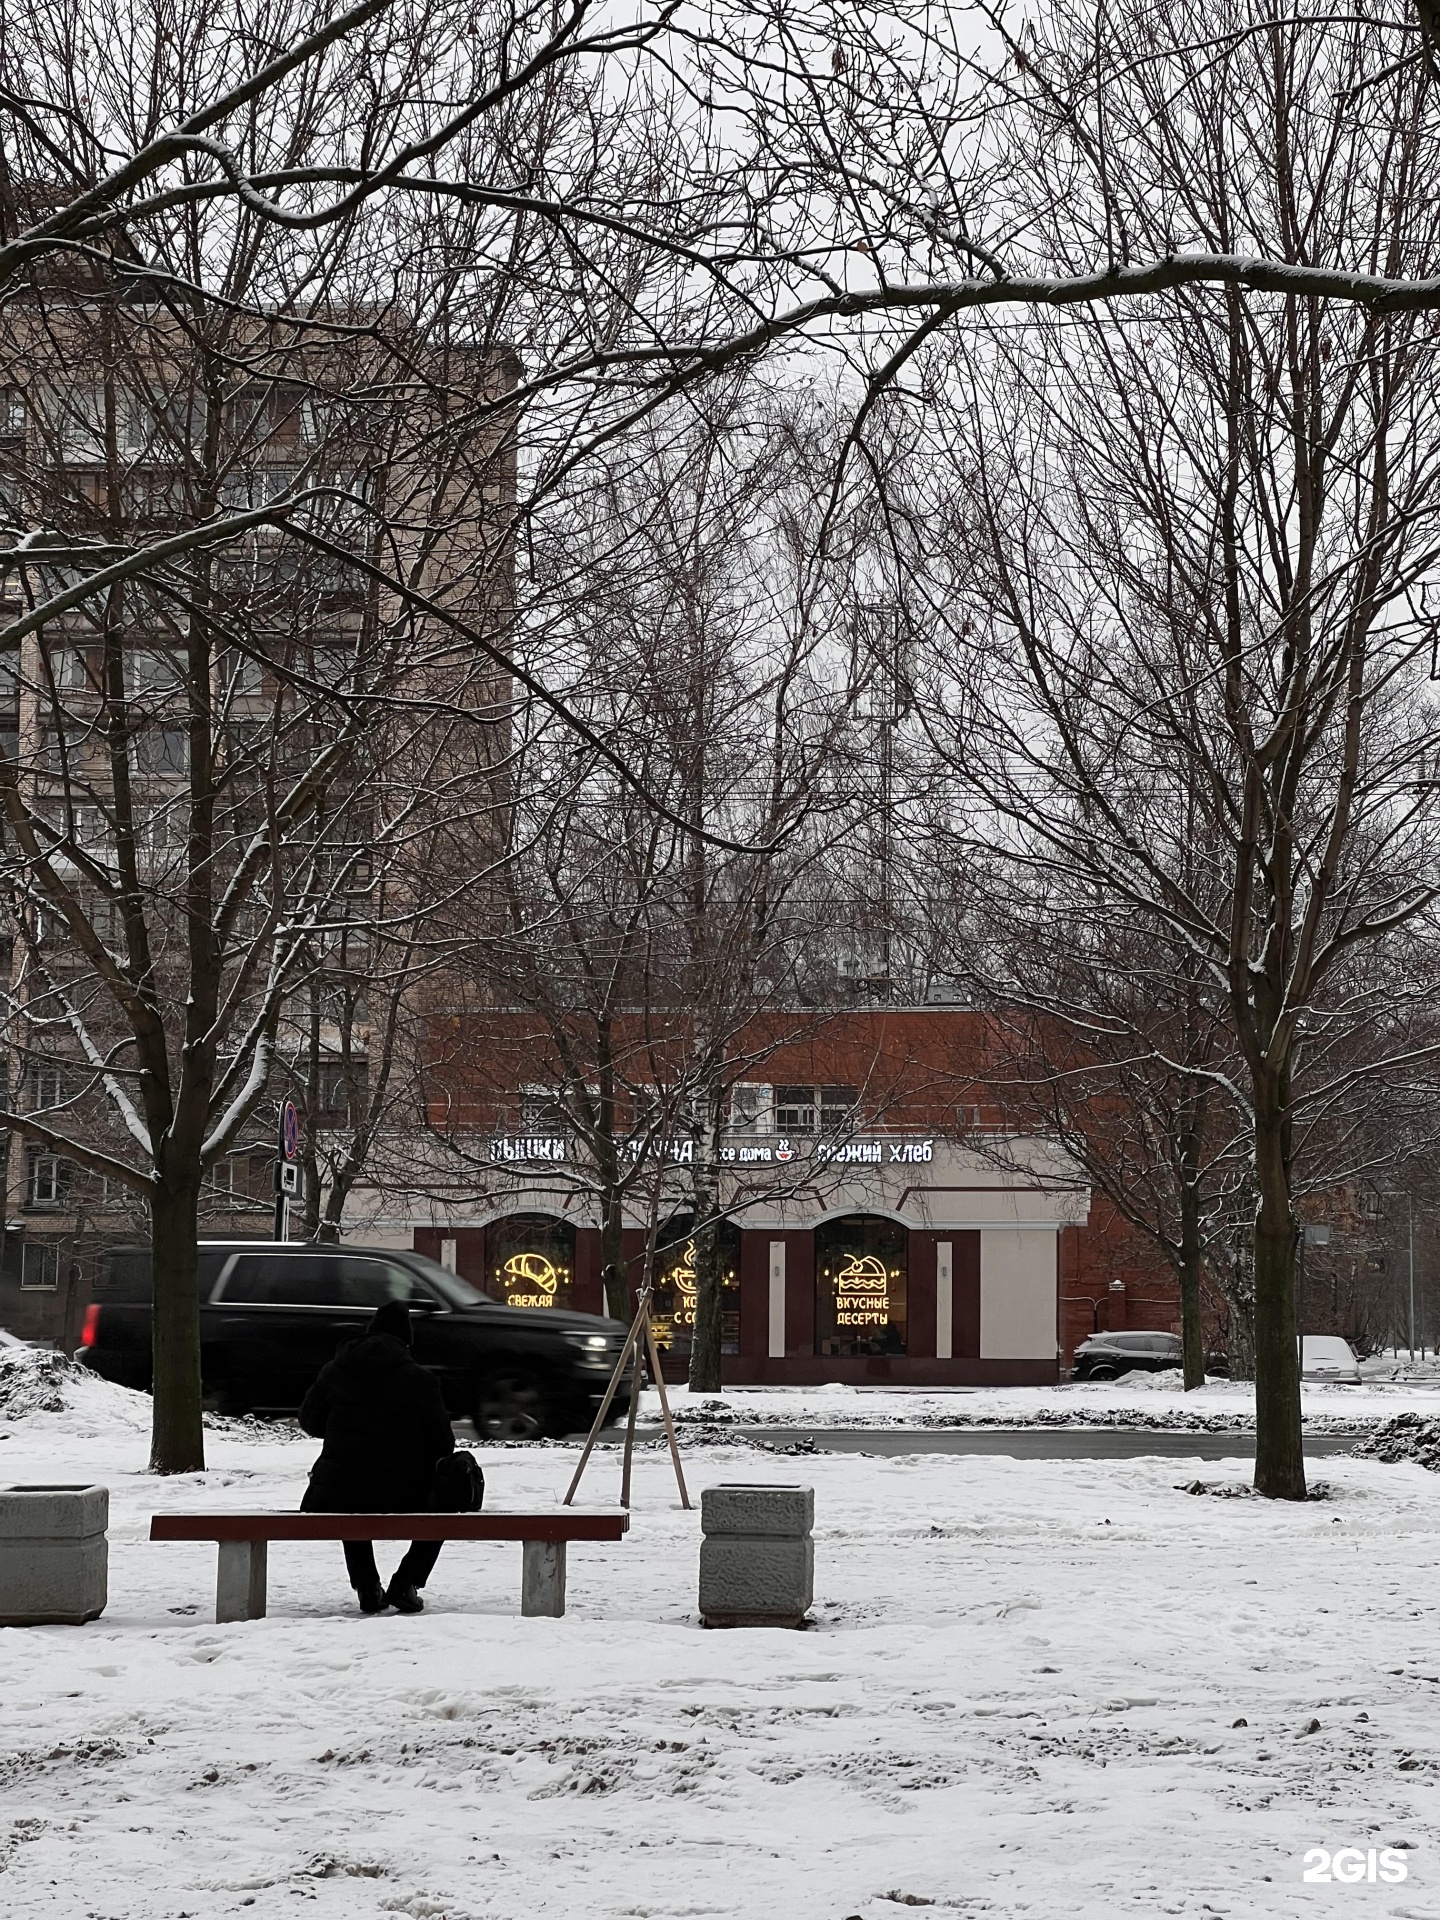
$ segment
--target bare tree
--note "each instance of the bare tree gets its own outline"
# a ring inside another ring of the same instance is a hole
[[[964,504],[949,507],[985,555],[967,678],[937,670],[935,737],[962,712],[970,774],[1031,870],[1073,877],[1134,931],[1161,923],[1219,996],[1237,1071],[1227,1085],[1250,1114],[1256,1196],[1257,1487],[1285,1498],[1304,1494],[1294,1310],[1297,1079],[1313,1065],[1342,1059],[1341,1035],[1383,1035],[1388,1010],[1423,987],[1367,962],[1396,929],[1429,917],[1436,894],[1433,793],[1426,778],[1438,737],[1430,671],[1440,449],[1429,322],[1229,291],[1123,321],[1041,324],[996,342],[957,447]],[[1211,70],[1231,110],[1246,101],[1249,148],[1237,154],[1186,108],[1154,121],[1155,167],[1189,154],[1188,206],[1221,223],[1242,195],[1249,219],[1267,218],[1277,245],[1364,249],[1378,257],[1440,258],[1434,203],[1415,203],[1409,172],[1429,150],[1427,94],[1412,77],[1382,135],[1352,111],[1351,91],[1366,75],[1362,39],[1318,60],[1302,28],[1281,27],[1224,51]],[[1327,125],[1323,167],[1295,166],[1289,128]],[[1195,862],[1181,795],[1203,794],[1208,828]],[[1328,1097],[1364,1070],[1354,1058],[1338,1069]],[[1146,233],[1163,232],[1164,203],[1156,200]]]
[[[71,620],[94,627],[108,764],[92,804],[123,812],[130,721],[123,665],[137,612],[183,636],[188,752],[183,913],[199,993],[175,1054],[187,1145],[173,1145],[160,1031],[140,989],[153,960],[128,923],[128,1031],[150,1033],[135,1145],[194,1186],[213,1083],[232,1093],[263,1083],[275,1035],[233,1080],[207,1006],[239,1019],[209,908],[266,895],[266,914],[300,942],[281,970],[287,985],[314,960],[310,924],[290,919],[288,833],[313,824],[381,697],[475,718],[477,675],[509,674],[663,819],[677,804],[647,791],[631,752],[636,729],[597,733],[504,606],[505,538],[468,536],[477,514],[521,525],[670,398],[696,399],[718,376],[803,340],[849,357],[860,376],[857,440],[876,400],[948,328],[973,366],[979,337],[959,324],[993,306],[1077,309],[1216,285],[1225,300],[1187,295],[1166,325],[1203,315],[1209,339],[1241,342],[1253,314],[1285,314],[1276,364],[1304,389],[1336,302],[1344,363],[1368,369],[1418,351],[1440,296],[1420,182],[1437,171],[1426,74],[1404,20],[1214,13],[1210,23],[1050,11],[1000,76],[981,72],[954,22],[905,5],[862,18],[830,4],[782,14],[740,3],[703,20],[668,5],[621,22],[593,10],[374,1],[332,18],[297,0],[191,10],[62,0],[9,20],[0,55],[0,109],[8,118],[0,239],[7,417],[26,416],[3,556],[25,594],[0,636],[38,700],[51,697],[47,662]],[[211,720],[219,652],[258,653],[305,712],[322,679],[225,633],[224,566],[273,542],[291,563],[336,566],[373,598],[365,678],[342,720],[314,729],[315,763],[271,795],[259,773],[253,803],[271,822],[237,896],[224,893],[208,845],[221,775]],[[1325,193],[1342,167],[1395,216],[1366,227],[1306,219],[1288,134],[1267,158],[1266,191],[1214,194],[1212,132],[1324,124]],[[198,1398],[187,1260],[157,1264],[157,1465],[198,1464]],[[41,769],[16,758],[6,797],[28,1008],[46,933],[32,917],[59,855],[38,828]],[[501,514],[496,435],[528,449],[515,512]],[[274,460],[275,405],[319,440],[293,465]],[[105,945],[77,899],[60,917],[93,972]],[[690,838],[739,854],[750,828],[707,819]],[[270,1010],[282,993],[256,949],[240,972]],[[167,478],[148,521],[132,489],[164,467]],[[320,902],[336,869],[327,855],[301,897]],[[502,347],[523,340],[528,364],[496,378]],[[50,1124],[17,1107],[11,1123],[41,1140]],[[66,455],[66,415],[87,444],[86,461]],[[251,468],[284,480],[242,487]]]
[[[15,1076],[6,1124],[50,1153],[145,1196],[154,1246],[154,1466],[169,1472],[203,1464],[194,1240],[203,1174],[239,1139],[267,1088],[282,1005],[335,927],[361,868],[412,843],[454,775],[436,743],[435,694],[481,733],[494,725],[493,666],[374,583],[377,544],[403,559],[401,576],[423,583],[463,535],[477,559],[493,551],[484,488],[505,456],[447,445],[427,398],[409,409],[357,404],[348,384],[384,377],[384,354],[314,356],[218,305],[180,316],[116,285],[37,284],[7,311],[3,353],[27,374],[4,459],[11,500],[29,517],[74,530],[13,562],[10,636],[20,644],[16,733],[3,765],[4,866],[15,954],[7,1026],[21,1057],[60,1056],[75,1087],[62,1112],[38,1106]],[[77,545],[129,554],[138,531],[151,560],[143,572],[122,559],[102,593],[66,557]],[[306,477],[313,511],[301,546],[279,536],[268,502]],[[411,337],[407,357],[432,388],[457,374]],[[505,378],[490,358],[470,356],[472,385]],[[190,537],[225,510],[224,544]],[[455,601],[485,601],[473,565]],[[242,235],[231,260],[237,275],[256,264]],[[411,461],[415,440],[429,436],[423,473]]]
[[[1226,1036],[1213,980],[1163,924],[1121,926],[1055,887],[1033,894],[1004,885],[986,891],[989,949],[963,969],[988,1004],[996,1092],[1012,1119],[1060,1141],[1092,1186],[1154,1248],[1174,1276],[1181,1310],[1184,1379],[1187,1390],[1204,1385],[1206,1353],[1202,1298],[1205,1272],[1243,1122],[1225,1100]]]
[[[506,928],[471,941],[472,1006],[489,996],[532,1017],[543,1040],[531,1063],[532,1103],[579,1142],[583,1163],[570,1174],[598,1204],[610,1312],[627,1311],[622,1217],[651,1176],[632,1142],[654,1134],[681,1142],[697,1283],[692,1383],[720,1384],[722,1175],[733,1085],[789,1035],[810,1028],[833,989],[816,949],[834,936],[834,840],[851,829],[856,809],[847,653],[836,631],[843,564],[818,588],[807,566],[826,506],[824,441],[835,429],[826,409],[731,392],[709,409],[666,413],[595,469],[586,487],[533,523],[527,549],[526,602],[548,678],[608,752],[580,747],[541,702],[524,702],[517,720],[509,846],[502,870]],[[775,1013],[763,1036],[755,1017]]]
[[[202,251],[183,244],[197,209],[272,227],[312,258],[336,257],[371,219],[410,237],[399,258],[447,280],[457,271],[452,215],[463,215],[468,256],[524,290],[536,360],[524,399],[572,395],[561,462],[672,394],[805,338],[849,351],[882,389],[934,333],[993,307],[1090,307],[1203,285],[1344,302],[1393,313],[1436,308],[1440,290],[1419,254],[1366,255],[1323,233],[1299,247],[1242,195],[1219,224],[1188,193],[1190,155],[1153,133],[1184,109],[1239,151],[1249,130],[1231,75],[1256,48],[1304,42],[1311,75],[1332,74],[1335,99],[1363,117],[1379,145],[1406,125],[1436,68],[1434,0],[1365,17],[1217,6],[1200,26],[1184,14],[1049,7],[1016,34],[989,8],[985,24],[903,0],[860,14],[831,0],[778,11],[744,0],[695,14],[669,0],[621,22],[583,0],[559,8],[372,0],[334,16],[296,0],[270,0],[260,14],[224,5],[175,23],[150,0],[61,1],[10,21],[1,76],[12,180],[49,183],[43,197],[13,203],[0,244],[0,291],[60,256],[136,273],[158,298],[232,298]],[[988,72],[980,46],[1002,50],[1003,66]]]
[[[430,742],[443,739],[450,766],[431,770],[429,820],[423,828],[395,841],[368,834],[347,886],[308,943],[300,986],[287,998],[278,1035],[279,1076],[298,1106],[304,1195],[299,1214],[306,1239],[338,1241],[352,1200],[364,1188],[374,1197],[404,1185],[422,1097],[426,1023],[436,986],[452,972],[456,951],[445,930],[460,901],[484,917],[483,880],[470,870],[458,879],[440,851],[454,840],[466,841],[473,855],[497,844],[503,833],[498,809],[488,796],[493,764],[460,776],[454,763],[464,752],[455,729],[431,726]],[[437,810],[448,815],[443,827],[433,823]]]

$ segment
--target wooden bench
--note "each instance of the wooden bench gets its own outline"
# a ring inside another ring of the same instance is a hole
[[[343,1542],[349,1540],[473,1540],[522,1542],[521,1614],[559,1618],[565,1612],[566,1548],[570,1541],[619,1541],[630,1527],[628,1511],[602,1512],[552,1508],[542,1512],[446,1513],[325,1513],[319,1512],[175,1513],[152,1516],[151,1541],[213,1540],[219,1543],[215,1622],[260,1619],[266,1615],[267,1547],[271,1540]]]

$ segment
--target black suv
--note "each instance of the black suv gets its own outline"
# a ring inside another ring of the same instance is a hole
[[[1097,1332],[1075,1349],[1072,1366],[1072,1377],[1077,1380],[1113,1380],[1128,1371],[1159,1371],[1182,1367],[1183,1349],[1180,1336],[1166,1332]]]
[[[207,1397],[225,1413],[295,1410],[319,1371],[342,1343],[361,1334],[372,1311],[388,1300],[403,1300],[411,1308],[416,1358],[438,1377],[452,1416],[471,1418],[482,1440],[557,1437],[590,1426],[624,1341],[624,1329],[614,1320],[569,1311],[509,1308],[475,1291],[469,1284],[418,1253],[386,1249],[248,1242],[201,1243],[198,1265],[203,1381]],[[78,1360],[107,1379],[148,1390],[151,1376],[151,1259],[148,1247],[110,1250],[86,1314]],[[625,1403],[628,1379],[614,1405]]]

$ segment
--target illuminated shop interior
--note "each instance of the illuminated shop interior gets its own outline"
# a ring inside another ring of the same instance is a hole
[[[907,1325],[908,1232],[904,1227],[882,1216],[857,1214],[819,1225],[815,1231],[816,1315],[816,1353],[823,1356],[902,1355],[906,1352]]]
[[[515,1214],[492,1223],[486,1234],[486,1290],[495,1298],[514,1308],[573,1308],[573,1284],[575,1260],[575,1226],[556,1217],[540,1214]]]
[[[660,1229],[656,1250],[654,1299],[652,1321],[658,1346],[677,1356],[688,1355],[692,1347],[696,1302],[696,1256],[692,1216],[676,1215]],[[740,1352],[740,1233],[732,1223],[722,1222],[716,1229],[717,1254],[720,1264],[722,1295],[721,1351],[726,1355]]]

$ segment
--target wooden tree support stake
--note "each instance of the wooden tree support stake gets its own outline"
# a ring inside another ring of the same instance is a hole
[[[633,1354],[634,1367],[624,1440],[620,1505],[629,1508],[634,1445],[642,1369],[648,1364],[660,1398],[663,1422],[683,1508],[691,1509],[658,1349],[650,1319],[651,1284],[648,1280],[642,1287],[637,1310],[588,1435],[563,1504],[571,1505],[617,1392],[627,1363]]]

